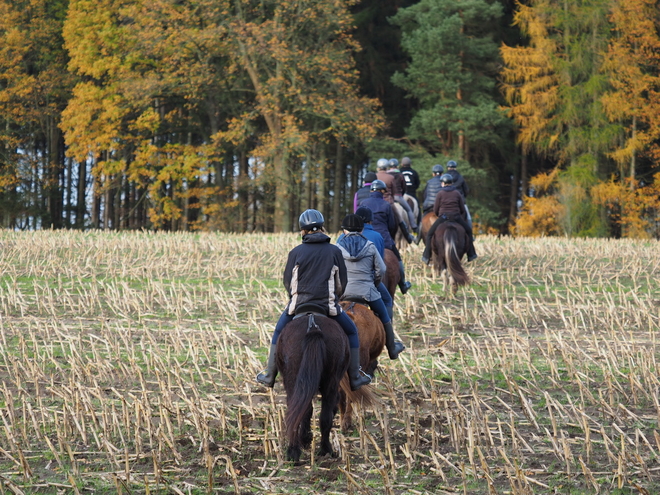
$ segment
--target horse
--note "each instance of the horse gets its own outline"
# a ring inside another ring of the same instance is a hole
[[[415,196],[405,193],[403,196],[406,201],[411,208],[415,219],[418,221],[418,227],[419,229],[420,210],[419,201]]]
[[[321,432],[321,440],[318,456],[336,456],[329,438],[340,396],[340,384],[344,376],[348,381],[347,372],[350,356],[348,339],[340,325],[331,318],[315,313],[306,313],[295,317],[283,330],[278,340],[276,363],[282,378],[287,398],[287,410],[285,419],[287,442],[287,458],[295,463],[299,462],[303,448],[308,448],[312,443],[311,419],[313,411],[313,402],[320,391],[321,397],[321,408],[319,421]],[[356,401],[363,396],[368,397],[370,391],[364,386],[353,393]]]
[[[365,301],[341,301],[341,305],[343,309],[354,322],[358,330],[360,345],[360,361],[362,369],[369,375],[373,376],[378,364],[378,358],[382,352],[385,344],[385,333],[382,322],[367,306]],[[349,379],[345,376],[341,383],[341,394],[339,404],[342,431],[346,432],[352,427],[352,412],[354,403],[360,403],[367,406],[374,405],[376,401],[374,395],[368,388],[362,387],[357,391],[351,391]]]
[[[426,238],[429,231],[431,227],[438,217],[433,211],[429,211],[429,212],[425,214],[422,218],[421,226],[420,231],[420,237],[422,241],[426,244]]]
[[[461,263],[461,259],[466,252],[468,243],[467,235],[463,227],[459,224],[454,222],[446,221],[439,225],[434,234],[432,241],[432,248],[434,255],[434,265],[438,274],[443,276],[445,284],[445,291],[449,284],[454,294],[459,286],[463,286],[469,284],[469,278]]]
[[[413,233],[410,224],[407,212],[405,210],[397,201],[392,204],[392,209],[395,217],[397,230],[394,239],[396,245],[398,250],[401,251],[405,249],[409,244],[407,239],[404,235],[400,225],[402,221],[407,227],[409,233]]]
[[[391,249],[385,249],[384,256],[384,260],[386,267],[386,271],[383,276],[382,281],[394,301],[395,291],[400,281],[399,260]]]

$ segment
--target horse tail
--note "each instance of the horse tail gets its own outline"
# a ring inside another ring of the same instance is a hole
[[[325,364],[326,350],[326,345],[323,334],[310,315],[310,327],[304,338],[302,345],[302,357],[296,380],[296,384],[287,400],[288,405],[286,419],[285,418],[288,439],[291,444],[297,436],[299,427],[308,412],[312,402],[318,391]]]
[[[457,251],[458,231],[454,228],[448,228],[445,232],[444,240],[445,248],[445,258],[448,271],[458,286],[467,285],[469,282],[469,278],[462,265]]]
[[[371,387],[364,386],[355,391],[351,390],[349,379],[345,375],[340,384],[341,390],[345,393],[347,401],[353,404],[358,404],[364,407],[374,407],[381,403],[378,396]]]

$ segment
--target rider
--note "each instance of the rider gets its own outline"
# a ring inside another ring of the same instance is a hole
[[[469,194],[470,190],[462,175],[456,170],[458,164],[453,160],[447,161],[447,173],[452,176],[453,180],[453,184],[456,188],[461,194],[465,200]],[[472,219],[466,202],[465,206],[466,214],[466,220],[472,229]]]
[[[376,173],[372,172],[369,172],[365,174],[363,186],[357,190],[354,196],[354,207],[353,211],[357,210],[362,200],[369,197],[370,191],[370,186],[373,181],[377,179]]]
[[[371,382],[371,377],[360,370],[359,361],[359,341],[357,328],[351,318],[344,312],[339,304],[339,300],[345,289],[347,281],[347,273],[341,250],[335,245],[330,244],[330,238],[324,232],[324,217],[318,210],[308,209],[299,216],[299,225],[302,236],[302,243],[289,252],[283,278],[284,285],[290,297],[289,302],[278,321],[273,335],[266,369],[257,375],[257,382],[272,388],[277,374],[277,368],[275,360],[278,338],[282,330],[296,315],[311,311],[322,313],[339,323],[348,337],[350,350],[350,359],[348,372],[351,388],[355,390]]]
[[[446,221],[452,221],[461,225],[464,229],[468,237],[467,248],[468,262],[477,258],[472,239],[472,230],[466,220],[466,212],[463,197],[452,184],[454,179],[448,173],[441,176],[442,187],[436,196],[433,211],[438,217],[427,234],[425,250],[422,257],[422,262],[429,264],[432,246],[431,243],[435,232],[438,226]]]
[[[436,196],[442,187],[441,177],[444,171],[443,166],[439,164],[435,164],[432,169],[432,178],[427,181],[423,194],[423,210],[424,214],[432,211]]]
[[[393,186],[394,200],[402,206],[407,213],[411,227],[415,232],[417,229],[417,224],[415,216],[410,206],[403,196],[406,191],[406,182],[398,167],[399,164],[397,158],[393,158],[389,160],[388,171],[386,172],[394,177]]]
[[[396,191],[402,191],[403,187],[395,185],[395,175],[387,172],[390,164],[390,161],[384,158],[382,158],[377,161],[377,179],[383,182],[386,186],[383,196],[383,199],[391,205],[394,205]],[[399,221],[395,214],[396,223],[401,230],[406,240],[410,245],[414,240],[413,236],[409,233],[406,223],[403,221]]]
[[[386,187],[383,197],[391,206],[394,202],[394,176],[386,172],[389,167],[389,161],[384,158],[380,158],[377,162],[377,179],[385,183]]]
[[[384,247],[391,250],[396,256],[399,261],[400,280],[399,285],[402,294],[406,294],[411,286],[410,282],[405,280],[405,272],[401,256],[392,237],[396,234],[396,221],[394,213],[391,206],[383,197],[387,187],[383,181],[377,180],[372,183],[370,197],[361,202],[363,206],[371,210],[373,217],[373,228],[383,237],[384,243]]]
[[[376,231],[374,229],[372,225],[373,215],[370,209],[362,206],[360,206],[355,213],[357,215],[363,220],[364,226],[362,233],[363,236],[374,244],[379,254],[383,260],[385,260],[384,243],[382,235]],[[393,301],[389,292],[381,279],[381,283],[377,284],[377,288],[386,307],[391,320],[393,316]]]
[[[342,251],[348,274],[348,282],[342,298],[350,300],[357,297],[367,303],[372,310],[379,318],[383,324],[386,336],[386,345],[390,359],[398,359],[398,354],[406,348],[401,342],[395,341],[394,332],[389,314],[379,292],[376,287],[380,282],[386,268],[385,263],[372,242],[362,235],[364,224],[362,218],[356,214],[349,214],[343,219],[341,227],[345,232],[337,239],[337,245]]]
[[[417,198],[417,190],[420,185],[420,181],[419,176],[416,170],[412,169],[411,164],[411,159],[408,157],[404,157],[401,162],[400,171],[406,183],[406,193],[411,196]]]
[[[447,174],[451,175],[453,180],[453,184],[456,189],[460,192],[464,199],[468,196],[470,190],[462,175],[457,171],[457,163],[453,160],[449,160],[447,163]]]

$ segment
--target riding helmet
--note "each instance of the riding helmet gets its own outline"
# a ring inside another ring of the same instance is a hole
[[[350,232],[361,232],[364,227],[364,222],[362,218],[356,214],[347,214],[342,221],[341,228],[346,230]]]
[[[387,168],[389,163],[387,159],[383,158],[380,158],[377,162],[377,169],[382,170],[388,169]]]
[[[451,160],[447,162],[447,168],[456,168],[457,166],[457,165],[456,161],[452,160]]]
[[[373,218],[373,214],[371,210],[369,208],[361,206],[355,212],[355,214],[362,218],[362,219],[364,223],[368,223],[372,222]]]
[[[444,171],[443,165],[437,164],[433,166],[432,171],[435,174],[442,174]]]
[[[324,223],[324,218],[322,214],[318,210],[312,209],[308,209],[301,214],[299,218],[299,226],[300,230],[305,230],[312,231],[317,230],[323,227]]]
[[[395,158],[391,158],[389,161],[389,168],[398,168],[399,164],[398,160]]]
[[[364,184],[369,184],[373,182],[373,181],[377,179],[377,177],[376,173],[372,172],[369,172],[365,174],[364,180]]]
[[[410,166],[411,164],[412,163],[410,158],[408,157],[404,157],[403,159],[402,157],[401,165],[404,166]]]
[[[376,180],[371,183],[371,187],[370,190],[372,191],[387,190],[387,186],[386,185],[383,181],[379,180]]]
[[[452,184],[453,182],[453,177],[449,174],[443,174],[440,179],[441,181],[447,184]]]

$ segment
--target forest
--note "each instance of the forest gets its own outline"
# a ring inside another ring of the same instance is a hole
[[[298,214],[307,207],[321,210],[333,231],[351,207],[354,193],[378,159],[409,156],[423,183],[430,178],[432,165],[454,160],[472,190],[467,200],[478,232],[533,236],[660,238],[660,8],[652,0],[0,0],[0,185],[0,226],[12,230],[77,229],[254,232],[296,231]]]

